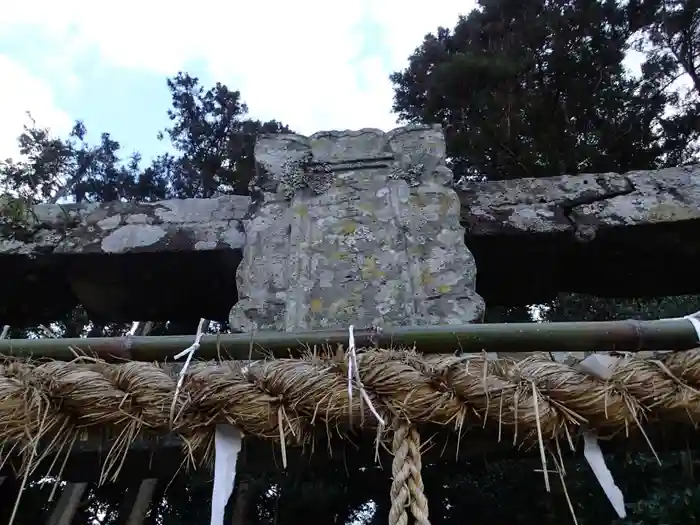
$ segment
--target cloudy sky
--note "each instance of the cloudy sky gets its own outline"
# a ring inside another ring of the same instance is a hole
[[[218,81],[240,91],[255,118],[276,118],[305,134],[321,130],[372,127],[391,129],[397,119],[391,114],[392,90],[387,75],[406,66],[408,57],[421,42],[424,35],[440,26],[454,27],[459,15],[468,12],[474,4],[469,0],[442,0],[426,4],[415,0],[356,0],[350,3],[321,0],[203,0],[179,4],[170,0],[122,0],[116,9],[113,4],[84,0],[6,2],[0,11],[0,159],[16,154],[16,140],[29,110],[38,122],[60,134],[69,130],[73,119],[83,119],[94,139],[107,130],[129,150],[139,150],[149,157],[163,148],[156,139],[156,132],[166,126],[169,97],[164,80],[181,69],[199,77],[207,87]]]

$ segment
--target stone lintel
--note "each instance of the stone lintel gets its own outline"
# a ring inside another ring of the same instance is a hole
[[[241,220],[248,211],[250,199],[244,196],[229,196],[213,199],[186,199],[144,203],[124,202],[38,205],[24,215],[24,220],[18,221],[0,208],[0,252],[0,291],[4,299],[0,309],[0,322],[21,325],[51,321],[79,303],[83,304],[97,320],[105,322],[132,319],[190,319],[205,315],[224,319],[235,292],[235,280],[225,277],[236,272],[245,240]]]
[[[579,292],[611,297],[639,297],[700,293],[700,284],[692,277],[700,260],[700,245],[695,240],[700,233],[700,164],[658,170],[557,176],[548,178],[461,184],[458,188],[467,243],[476,259],[480,277],[477,288],[490,305],[535,302],[549,299],[558,292]]]
[[[0,224],[0,255],[25,255],[31,257],[53,254],[118,254],[152,252],[242,249],[245,241],[241,220],[246,214],[250,201],[248,197],[238,195],[211,199],[174,199],[149,203],[121,202],[66,204],[43,204],[32,207],[23,224],[10,225],[8,220]]]
[[[457,187],[466,242],[478,265],[477,291],[489,305],[524,304],[548,300],[559,291],[573,291],[618,297],[700,293],[700,281],[694,278],[700,259],[700,165],[616,174],[583,175],[464,184]],[[0,291],[3,295],[0,322],[20,325],[51,320],[80,302],[107,320],[198,318],[204,310],[213,318],[226,319],[236,287],[234,274],[245,242],[242,223],[251,200],[241,195],[210,199],[192,199],[145,203],[42,205],[33,208],[34,222],[11,235],[0,227]]]

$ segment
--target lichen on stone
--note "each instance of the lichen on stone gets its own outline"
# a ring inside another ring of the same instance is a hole
[[[272,169],[267,178],[284,184],[288,200],[273,198],[263,201],[245,223],[247,239],[243,261],[237,271],[238,303],[232,308],[229,323],[234,330],[302,330],[354,325],[359,327],[462,323],[481,320],[485,303],[475,292],[476,263],[463,241],[464,231],[460,223],[459,199],[452,188],[435,182],[433,172],[444,165],[444,140],[440,131],[429,128],[412,128],[402,132],[337,132],[316,135],[311,140],[295,139],[293,149],[288,138],[269,139],[256,149],[257,164],[268,162]],[[332,171],[324,162],[335,166],[342,183],[334,184]],[[273,191],[281,197],[282,188],[276,186]],[[419,278],[426,272],[428,283]],[[420,206],[412,196],[419,195]],[[296,147],[308,143],[308,149]]]
[[[306,174],[306,183],[309,188],[314,194],[319,195],[326,193],[331,188],[335,175],[329,163],[321,163],[310,167]]]
[[[328,191],[332,185],[335,175],[329,163],[314,163],[312,152],[308,152],[300,158],[296,159],[288,159],[282,166],[280,183],[285,199],[290,200],[296,195],[298,191],[304,188],[308,188],[316,195],[320,195]]]
[[[389,174],[389,178],[393,180],[403,180],[411,187],[417,187],[421,184],[420,179],[425,170],[425,165],[422,163],[411,163],[406,166],[394,165]]]
[[[287,200],[291,200],[298,191],[306,186],[306,180],[305,167],[311,155],[310,152],[300,159],[289,159],[283,164],[281,172],[281,179],[280,183],[284,196]]]

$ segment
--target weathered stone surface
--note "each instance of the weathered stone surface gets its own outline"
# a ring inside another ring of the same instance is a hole
[[[462,218],[466,231],[466,241],[477,261],[479,270],[478,290],[491,305],[543,301],[557,292],[572,291],[608,296],[634,296],[673,295],[700,292],[700,284],[693,276],[700,261],[700,245],[695,240],[700,233],[700,165],[659,170],[596,174],[464,184],[458,188],[462,206]]]
[[[576,291],[608,296],[634,296],[700,293],[700,280],[695,278],[700,259],[700,165],[647,172],[571,176],[468,184],[458,188],[466,242],[478,265],[477,291],[491,306],[547,301],[560,291]],[[236,292],[235,277],[245,236],[241,225],[250,205],[248,196],[146,204],[124,203],[37,206],[31,212],[11,210],[0,200],[0,322],[19,324],[49,320],[79,302],[106,320],[197,318],[202,315],[225,320]],[[323,215],[316,220],[295,218],[286,224],[295,228],[293,235],[278,222],[269,223],[269,242],[288,243],[297,250],[305,242],[303,230],[328,232],[331,239],[347,236],[341,220]],[[360,199],[338,204],[327,194],[313,196],[327,184],[325,164],[317,165],[319,177],[299,181],[302,188],[292,203],[327,202],[326,210],[359,208],[353,239],[366,226]],[[415,187],[410,174],[403,172],[408,179],[394,195],[423,195],[421,186]],[[334,140],[317,140],[314,148],[325,148],[321,160],[338,156]],[[345,143],[366,149],[375,136],[370,133]],[[285,283],[286,254],[270,281]],[[281,182],[271,178],[260,180],[267,194],[278,190]],[[291,208],[291,201],[263,201],[268,210]],[[288,148],[310,149],[309,139],[298,138]],[[387,178],[402,174],[380,166],[369,171],[387,173]],[[319,282],[325,278],[318,268],[307,274]],[[288,196],[294,192],[292,177],[285,177]],[[350,173],[335,166],[335,173],[347,181]],[[445,224],[455,220],[453,204],[447,217]],[[388,261],[391,268],[404,271],[399,262]],[[406,216],[399,205],[398,217],[406,224]],[[371,283],[374,270],[370,267],[364,269]],[[441,197],[439,192],[427,194],[430,199]],[[392,214],[383,210],[385,222]],[[398,249],[407,262],[409,254]],[[426,254],[429,244],[419,247]],[[369,183],[360,179],[358,188]]]
[[[483,235],[508,230],[512,233],[548,233],[571,232],[581,241],[592,241],[599,230],[629,226],[661,224],[700,219],[700,165],[649,171],[637,171],[624,174],[611,173],[564,176],[541,179],[516,179],[508,181],[463,184],[459,187],[463,217],[470,234]]]
[[[249,207],[249,197],[235,196],[225,198],[172,200],[153,203],[127,203],[44,205],[34,207],[30,213],[17,213],[18,204],[14,202],[9,210],[0,206],[0,241],[0,289],[3,299],[0,309],[0,321],[17,325],[54,319],[77,304],[82,303],[97,320],[122,320],[126,318],[159,319],[163,316],[189,319],[228,311],[231,305],[230,296],[236,293],[234,279],[218,282],[216,275],[234,273],[239,262],[245,238],[241,221]]]
[[[241,249],[246,241],[241,221],[248,209],[250,198],[243,196],[233,196],[219,199],[195,199],[169,200],[152,203],[128,203],[116,202],[100,204],[51,204],[35,206],[26,216],[23,225],[13,224],[11,232],[9,225],[0,225],[0,254],[34,255],[52,253],[94,253],[119,254],[143,251],[189,251],[227,249]]]
[[[386,134],[374,129],[317,133],[308,138],[297,135],[277,135],[261,139],[256,148],[257,174],[257,199],[245,224],[247,242],[238,275],[239,302],[232,308],[230,326],[240,330],[295,330],[357,325],[363,327],[397,325],[468,323],[482,319],[485,304],[475,291],[476,265],[464,242],[464,231],[460,223],[459,199],[452,188],[452,173],[445,165],[445,143],[439,127],[402,127]]]

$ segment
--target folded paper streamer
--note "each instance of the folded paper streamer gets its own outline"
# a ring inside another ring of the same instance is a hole
[[[626,513],[623,493],[616,484],[611,473],[606,464],[596,436],[587,430],[584,434],[584,456],[614,509],[620,518],[626,518]],[[603,380],[609,380],[613,371],[621,358],[604,354],[591,354],[578,365],[580,369]],[[683,317],[691,323],[697,334],[698,343],[700,340],[700,311]]]
[[[609,501],[620,518],[626,518],[626,512],[623,493],[616,484],[611,473],[606,464],[596,436],[592,431],[584,431],[584,456],[592,470]],[[578,365],[581,370],[605,380],[610,378],[619,358],[604,354],[591,354]]]
[[[215,437],[215,453],[214,476],[210,525],[223,525],[225,508],[232,493],[235,483],[237,461],[242,445],[243,433],[235,427],[225,424],[221,424],[216,426]]]

